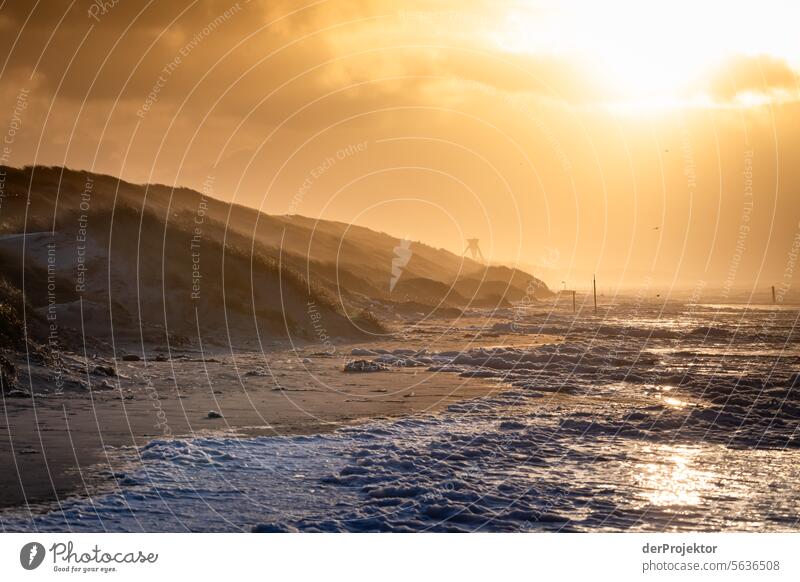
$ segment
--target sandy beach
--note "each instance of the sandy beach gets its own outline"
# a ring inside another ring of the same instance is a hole
[[[197,352],[149,353],[146,360],[114,362],[101,358],[86,360],[74,355],[64,357],[91,382],[92,389],[51,394],[52,386],[34,384],[35,398],[4,396],[0,445],[0,462],[9,469],[0,474],[0,508],[47,504],[75,495],[87,495],[115,488],[119,450],[128,447],[142,447],[153,439],[222,435],[248,437],[323,433],[360,421],[439,411],[455,402],[490,395],[504,388],[495,380],[465,377],[418,368],[399,367],[379,373],[344,373],[345,362],[359,359],[351,353],[374,346],[355,342],[320,351],[319,343],[302,347],[274,346],[264,352],[205,349],[202,356]],[[558,339],[550,336],[526,337],[493,335],[487,338],[439,336],[429,329],[424,333],[381,343],[386,350],[430,348],[460,350],[470,347],[498,345],[533,346]],[[114,367],[115,377],[95,372],[97,366]],[[211,411],[221,414],[219,418],[208,418]]]

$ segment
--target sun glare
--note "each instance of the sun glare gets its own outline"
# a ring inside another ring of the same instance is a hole
[[[567,1],[554,8],[546,8],[537,2],[519,2],[505,16],[492,39],[503,48],[515,52],[566,57],[585,68],[612,98],[639,104],[668,105],[677,102],[703,101],[703,79],[733,55],[770,55],[795,62],[797,49],[785,44],[785,35],[775,33],[775,26],[786,26],[785,18],[775,17],[780,3],[772,2],[759,7],[758,15],[754,17],[752,10],[737,10],[735,3],[726,3],[724,13],[718,2],[642,2],[635,0],[611,0],[601,3]]]

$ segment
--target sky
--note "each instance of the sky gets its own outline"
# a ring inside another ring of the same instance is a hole
[[[610,0],[606,2],[495,0],[388,1],[374,0],[148,2],[71,1],[0,3],[0,133],[4,133],[3,163],[61,165],[120,176],[125,180],[192,187],[214,196],[276,214],[297,214],[358,224],[461,253],[468,238],[477,238],[488,259],[533,270],[553,287],[585,288],[595,272],[603,288],[718,289],[730,294],[792,284],[800,232],[800,47],[795,30],[799,9],[791,2],[710,2]]]

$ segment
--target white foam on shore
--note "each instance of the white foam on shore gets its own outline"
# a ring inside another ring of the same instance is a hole
[[[64,509],[33,517],[16,512],[0,514],[4,530],[75,531],[550,531],[797,530],[800,511],[800,376],[800,338],[796,332],[797,311],[755,312],[743,319],[741,310],[674,306],[667,315],[640,306],[604,320],[533,313],[515,327],[520,334],[550,332],[566,336],[563,343],[526,348],[495,346],[459,351],[359,349],[353,355],[391,366],[418,366],[441,372],[494,378],[508,388],[496,396],[451,405],[446,412],[347,428],[328,435],[307,437],[153,441],[141,450],[143,465],[132,464],[126,475],[118,475],[120,493],[63,503]]]

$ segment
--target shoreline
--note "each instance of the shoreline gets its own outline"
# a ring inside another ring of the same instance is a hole
[[[334,357],[315,352],[316,346],[266,352],[206,353],[204,358],[156,360],[134,362],[117,362],[119,377],[111,379],[116,388],[33,398],[5,398],[0,424],[0,462],[10,469],[0,476],[0,511],[45,509],[68,497],[89,496],[118,489],[117,475],[126,468],[118,450],[128,447],[140,448],[151,441],[164,438],[196,438],[213,434],[237,438],[327,433],[349,424],[440,411],[453,403],[487,396],[505,389],[495,381],[463,377],[447,372],[430,372],[423,368],[396,368],[386,372],[350,373],[341,371],[352,349],[375,347],[361,342],[338,346]],[[467,349],[481,345],[534,345],[557,340],[550,336],[439,340],[435,348]],[[421,337],[410,340],[385,342],[382,346],[405,349],[427,341]],[[209,411],[220,412],[221,418],[208,418]]]

